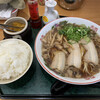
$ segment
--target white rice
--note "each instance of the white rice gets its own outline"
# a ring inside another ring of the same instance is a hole
[[[14,41],[8,41],[0,42],[0,78],[1,80],[8,79],[16,77],[24,72],[27,67],[29,63],[30,58],[29,55],[30,57],[30,52],[29,47],[22,42],[20,41],[12,40]]]

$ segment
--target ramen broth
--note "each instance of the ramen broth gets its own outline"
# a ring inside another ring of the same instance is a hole
[[[92,76],[100,71],[100,38],[95,31],[94,31],[88,27],[87,27],[84,25],[78,25],[69,23],[65,21],[63,21],[58,24],[54,25],[50,31],[46,33],[42,40],[42,56],[44,60],[46,65],[52,70],[56,73],[60,75],[65,77],[80,78],[84,78]]]

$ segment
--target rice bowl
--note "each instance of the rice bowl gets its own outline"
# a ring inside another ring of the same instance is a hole
[[[13,82],[21,77],[27,72],[30,67],[32,63],[33,57],[33,53],[31,48],[27,43],[22,40],[16,39],[6,39],[1,41],[0,42],[0,84],[5,84]]]

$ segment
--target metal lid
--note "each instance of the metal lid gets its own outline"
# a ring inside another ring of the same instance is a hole
[[[83,5],[83,0],[58,0],[58,3],[62,8],[70,10],[77,9],[80,7],[81,7],[82,3]]]

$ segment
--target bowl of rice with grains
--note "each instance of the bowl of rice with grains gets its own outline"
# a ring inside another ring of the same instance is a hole
[[[4,39],[6,40],[1,40],[0,43],[0,84],[6,84],[11,83],[17,80],[23,76],[29,69],[32,63],[33,59],[33,53],[31,47],[28,45],[30,44],[28,44],[22,40],[16,39]]]

